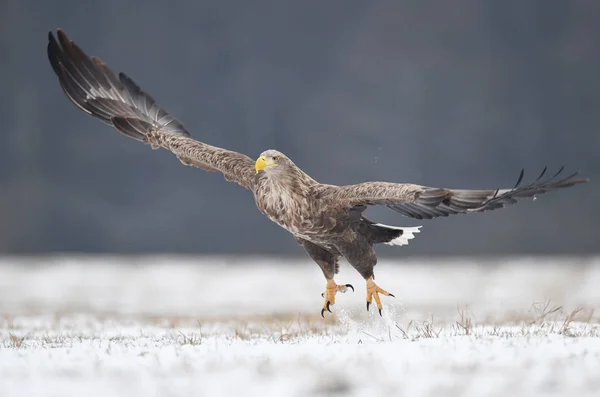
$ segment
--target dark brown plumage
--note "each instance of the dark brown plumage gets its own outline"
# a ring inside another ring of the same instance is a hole
[[[561,170],[551,177],[544,179],[546,169],[534,183],[521,186],[522,172],[515,187],[511,189],[483,190],[450,189],[384,182],[369,182],[346,186],[325,185],[319,183],[305,173],[283,154],[275,150],[266,150],[255,162],[248,156],[194,140],[183,125],[163,109],[129,77],[122,73],[117,75],[98,58],[88,56],[59,29],[56,37],[49,33],[48,56],[51,64],[67,97],[83,111],[111,125],[126,136],[151,145],[155,149],[161,147],[174,153],[182,163],[208,171],[221,172],[228,181],[232,181],[253,192],[256,204],[261,212],[294,235],[298,242],[321,268],[328,281],[322,313],[335,303],[335,292],[345,292],[349,285],[337,285],[332,281],[339,268],[338,260],[342,255],[367,281],[367,309],[373,297],[381,314],[381,303],[378,294],[392,295],[373,284],[373,268],[377,261],[372,245],[382,243],[405,245],[418,232],[418,228],[398,228],[375,223],[362,216],[367,206],[382,205],[409,217],[421,219],[498,209],[517,202],[519,198],[531,197],[556,189],[571,186],[588,181],[574,174],[560,179]]]

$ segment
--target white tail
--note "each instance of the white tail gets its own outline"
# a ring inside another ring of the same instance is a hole
[[[402,234],[398,237],[384,244],[391,245],[395,245],[400,246],[407,245],[411,239],[415,237],[414,233],[420,233],[420,228],[423,226],[411,227],[397,227],[378,223],[374,225],[377,226],[382,227],[394,230],[402,230]]]

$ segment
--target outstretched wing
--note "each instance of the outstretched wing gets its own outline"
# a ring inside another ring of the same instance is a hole
[[[316,190],[319,197],[325,200],[330,200],[333,205],[341,206],[347,208],[353,212],[364,210],[368,205],[384,205],[403,215],[418,219],[429,219],[451,215],[485,211],[498,209],[516,203],[519,198],[533,197],[560,188],[568,187],[581,183],[587,182],[588,178],[580,178],[577,173],[559,179],[564,167],[551,177],[544,180],[546,168],[533,183],[521,186],[524,173],[522,170],[514,189],[478,190],[435,188],[411,184],[401,184],[382,182],[369,182],[353,185],[343,186],[321,185]]]
[[[98,58],[86,55],[80,47],[68,38],[60,28],[57,32],[58,41],[51,31],[49,34],[48,57],[52,66],[67,97],[78,107],[85,112],[111,125],[126,136],[152,145],[154,149],[162,147],[174,153],[184,164],[194,166],[209,171],[221,171],[227,180],[235,182],[248,189],[252,189],[255,177],[254,161],[246,155],[213,146],[194,140],[182,124],[158,105],[152,97],[137,86],[133,80],[123,73],[116,74]]]

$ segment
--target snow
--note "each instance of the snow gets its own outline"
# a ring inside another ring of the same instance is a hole
[[[365,310],[365,283],[353,269],[344,263],[336,281],[353,284],[357,292],[337,295],[333,313],[324,320],[319,316],[325,282],[317,266],[306,259],[197,257],[78,257],[0,258],[0,396],[220,396],[257,395],[264,396],[364,395],[409,396],[593,396],[600,390],[600,320],[594,309],[600,308],[600,258],[518,258],[495,260],[477,259],[382,261],[376,267],[376,281],[398,298],[383,297],[383,317]]]

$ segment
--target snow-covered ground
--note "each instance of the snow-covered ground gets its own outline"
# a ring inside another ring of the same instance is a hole
[[[299,396],[327,395],[484,396],[597,396],[600,392],[600,314],[600,264],[599,258],[527,258],[500,260],[455,259],[439,260],[381,261],[375,270],[378,284],[396,295],[396,299],[384,297],[383,317],[365,310],[365,283],[349,265],[343,264],[337,283],[352,283],[357,291],[338,295],[332,314],[324,320],[319,315],[325,283],[318,267],[308,260],[174,257],[108,257],[0,258],[0,396],[218,396],[222,395]]]

